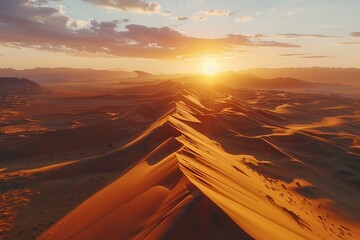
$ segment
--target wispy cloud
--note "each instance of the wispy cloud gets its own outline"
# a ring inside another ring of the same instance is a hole
[[[185,16],[175,16],[177,17],[173,17],[171,18],[179,21],[184,21],[189,20],[189,18]]]
[[[213,9],[206,11],[202,11],[197,14],[202,14],[208,16],[229,16],[233,14],[234,14],[234,12],[227,9]]]
[[[350,41],[346,42],[341,42],[338,44],[345,45],[360,45],[360,41]]]
[[[301,9],[291,9],[289,10],[283,15],[288,16],[292,16],[302,12],[304,11]]]
[[[351,41],[341,42],[337,44],[344,45],[360,45],[360,41],[356,40],[357,41]],[[348,35],[353,38],[357,38],[360,37],[360,32],[352,32]]]
[[[98,6],[117,9],[122,11],[140,13],[160,13],[161,7],[159,3],[155,2],[149,2],[145,0],[83,0],[84,2],[88,2],[94,4]]]
[[[235,19],[235,21],[239,23],[243,23],[248,22],[253,20],[253,18],[249,16],[237,16]]]
[[[208,10],[205,10],[199,11],[191,16],[190,18],[195,21],[204,21],[208,19],[205,17],[225,17],[233,15],[236,12],[226,9],[212,9]]]
[[[320,55],[313,55],[309,56],[303,56],[299,58],[309,59],[313,59],[328,58],[332,56]]]
[[[289,53],[287,54],[281,54],[278,56],[284,57],[288,57],[299,56],[306,55],[304,54],[293,53]]]
[[[354,32],[350,33],[350,36],[353,37],[360,37],[360,32]]]
[[[207,18],[203,15],[195,15],[191,16],[191,19],[195,21],[205,21],[206,19]]]
[[[270,37],[274,37],[274,36],[278,37],[289,38],[341,38],[340,36],[336,36],[320,34],[306,34],[288,33],[283,33],[285,34],[267,35]]]
[[[162,14],[164,16],[171,16],[171,12],[169,11],[162,11],[161,15]]]
[[[310,55],[302,53],[290,53],[288,54],[281,54],[278,56],[283,57],[296,57],[306,59],[314,59],[327,58],[332,56],[322,55]]]

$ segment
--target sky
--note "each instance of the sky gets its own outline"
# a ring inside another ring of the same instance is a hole
[[[5,68],[25,69],[39,67],[63,67],[130,70],[138,69],[155,73],[166,73],[199,72],[207,62],[215,62],[220,71],[235,71],[248,68],[309,67],[315,66],[326,67],[360,67],[360,0],[191,0],[16,0],[0,0],[0,67]]]

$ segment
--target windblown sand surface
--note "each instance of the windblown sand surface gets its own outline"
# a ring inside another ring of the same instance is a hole
[[[121,239],[336,239],[360,239],[360,101],[344,97],[277,91],[233,89],[222,86],[193,86],[167,81],[161,83],[121,89],[114,95],[68,94],[36,99],[26,106],[1,109],[0,142],[0,239],[6,239]]]

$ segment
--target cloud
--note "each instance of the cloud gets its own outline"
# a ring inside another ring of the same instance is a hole
[[[184,16],[178,16],[171,18],[174,19],[175,19],[179,21],[183,21],[191,19],[195,21],[204,21],[206,20],[206,16],[216,16],[214,17],[228,16],[232,15],[234,12],[229,11],[231,10],[217,9],[212,9],[210,10],[204,11],[200,11],[190,17],[191,18]]]
[[[360,37],[360,32],[354,32],[350,33],[350,36],[353,37]]]
[[[274,37],[291,38],[340,38],[340,36],[335,36],[320,34],[302,34],[290,33],[286,33],[284,34],[266,35],[262,35],[262,37]]]
[[[300,56],[304,55],[305,54],[301,54],[293,53],[295,54],[291,53],[289,54],[281,54],[278,56],[285,57]]]
[[[312,59],[327,58],[331,56],[319,55],[309,55],[298,53],[291,53],[289,54],[281,54],[278,56],[283,57],[297,57],[305,59]]]
[[[241,47],[249,46],[256,47],[300,47],[296,45],[274,41],[269,41],[251,36],[236,34],[230,34],[221,38],[201,38],[189,36],[169,27],[151,27],[133,24],[121,26],[129,20],[99,21],[94,19],[88,22],[86,26],[82,28],[68,27],[75,21],[69,17],[64,15],[59,9],[46,6],[35,3],[31,0],[2,0],[0,3],[0,46],[15,47],[25,47],[54,52],[64,52],[70,54],[78,54],[82,53],[102,55],[106,54],[114,56],[147,58],[166,59],[172,59],[196,57],[212,54],[234,53],[239,52]]]
[[[184,16],[178,16],[171,18],[179,21],[185,21],[189,19],[188,17]]]
[[[161,15],[162,14],[164,16],[171,16],[171,12],[169,11],[162,11]]]
[[[211,10],[199,12],[200,13],[204,14],[202,15],[211,16],[229,16],[233,14],[235,12],[229,11],[231,10],[217,9],[211,9]]]
[[[200,11],[195,14],[191,16],[191,19],[195,21],[205,21],[207,16],[213,16],[217,17],[230,16],[234,14],[236,12],[225,9],[209,9],[211,10],[206,10]]]
[[[236,22],[241,23],[248,22],[252,20],[253,20],[253,18],[249,16],[237,16],[235,19]]]
[[[350,41],[348,42],[342,42],[338,44],[345,45],[360,45],[360,41]]]
[[[303,56],[299,58],[310,59],[315,59],[324,58],[328,58],[332,56],[318,55],[312,55],[310,56]]]
[[[161,7],[159,3],[155,2],[149,2],[145,0],[84,0],[82,1],[88,2],[94,4],[98,6],[112,8],[127,12],[144,13],[159,13],[161,9]]]
[[[195,21],[205,21],[206,19],[207,18],[203,15],[195,15],[191,16],[191,19]]]
[[[89,21],[84,20],[80,19],[76,20],[70,20],[67,22],[67,26],[68,28],[77,29],[81,29],[87,27],[89,25]]]

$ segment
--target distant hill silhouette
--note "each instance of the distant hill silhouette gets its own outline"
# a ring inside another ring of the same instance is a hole
[[[0,108],[8,108],[12,107],[21,106],[28,104],[28,100],[36,96],[44,95],[49,94],[53,91],[43,87],[36,83],[30,80],[24,78],[6,77],[0,77]]]
[[[22,96],[31,95],[35,95],[47,93],[49,92],[49,90],[30,80],[24,78],[6,77],[0,77],[0,95],[18,95]]]
[[[85,81],[87,82],[97,80],[107,80],[127,78],[136,76],[136,73],[132,72],[120,71],[100,70],[88,69],[62,68],[37,68],[33,69],[17,70],[8,68],[6,69],[0,69],[0,77],[8,77],[27,78],[32,80],[38,83],[53,83],[57,82],[80,81]]]
[[[301,88],[324,87],[329,87],[340,86],[339,84],[321,83],[316,83],[297,79],[289,77],[285,77],[269,78],[270,79],[263,78],[249,74],[226,74],[221,77],[222,82],[228,84],[240,86],[248,88],[253,88],[276,89],[284,89]]]
[[[269,79],[263,78],[250,74],[223,73],[216,76],[216,83],[234,87],[248,88],[271,89],[294,89],[313,88],[336,87],[340,87],[343,86],[338,84],[320,83],[315,83],[287,77],[286,78],[282,77]],[[198,74],[198,76],[187,76],[174,79],[176,81],[184,82],[199,81],[204,81],[200,79],[205,77]],[[206,79],[203,80],[206,81]]]
[[[142,71],[137,70],[133,72],[137,74],[137,77],[153,77],[153,75],[149,73]]]
[[[261,68],[257,68],[240,71],[240,73],[254,74],[260,77],[267,78],[273,78],[286,77],[299,79],[311,82],[328,83],[338,83],[348,85],[360,86],[360,69],[354,68],[330,68],[314,67],[312,68],[281,68],[275,69]]]

